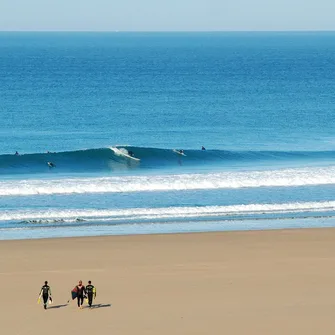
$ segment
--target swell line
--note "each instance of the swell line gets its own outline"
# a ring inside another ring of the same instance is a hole
[[[56,152],[21,154],[16,155],[10,154],[0,155],[0,174],[11,174],[62,173],[66,172],[75,173],[80,173],[96,171],[119,171],[137,169],[156,169],[176,166],[181,165],[191,166],[208,165],[222,165],[226,166],[230,164],[242,163],[255,164],[261,161],[272,161],[276,162],[289,161],[315,161],[322,160],[335,161],[335,151],[234,151],[210,149],[211,150],[204,150],[184,149],[185,155],[180,155],[174,148],[168,149],[155,148],[132,146],[115,146],[110,148],[103,148]],[[129,157],[130,152],[135,159]],[[119,154],[124,152],[126,155]]]

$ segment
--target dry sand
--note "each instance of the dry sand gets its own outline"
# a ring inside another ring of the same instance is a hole
[[[0,241],[0,277],[1,291],[0,308],[1,334],[7,335],[100,334],[308,334],[331,334],[335,329],[335,229],[306,229],[298,230],[264,231],[136,236],[122,236],[10,241]],[[74,301],[66,305],[71,290],[80,278],[86,282],[90,279],[97,288],[96,304],[100,304],[99,308],[78,310]],[[54,304],[46,312],[37,302],[37,297],[44,280],[49,280],[54,296]]]

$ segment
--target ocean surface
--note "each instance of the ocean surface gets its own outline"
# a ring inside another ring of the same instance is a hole
[[[11,239],[116,234],[132,234],[335,226],[335,32],[278,33],[38,33],[0,32],[0,239]]]

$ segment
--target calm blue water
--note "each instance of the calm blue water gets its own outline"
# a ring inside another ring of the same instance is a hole
[[[3,33],[0,39],[0,239],[112,234],[157,233],[246,229],[264,229],[308,226],[312,227],[335,226],[335,93],[335,33]],[[177,154],[173,149],[184,149],[184,155]],[[131,151],[135,158],[125,157]]]

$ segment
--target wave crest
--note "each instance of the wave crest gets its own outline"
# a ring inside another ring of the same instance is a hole
[[[131,151],[139,161],[118,154],[111,148],[106,148],[47,153],[38,153],[18,155],[0,155],[0,174],[9,174],[50,173],[65,172],[76,173],[100,171],[119,171],[133,169],[152,169],[167,168],[180,165],[188,166],[207,165],[213,164],[226,166],[243,163],[244,162],[253,164],[262,161],[318,160],[335,160],[335,151],[312,152],[270,151],[237,151],[215,150],[185,150],[186,156],[181,156],[171,149],[150,148],[131,146],[116,146],[115,148],[122,149],[126,152]],[[52,162],[55,166],[55,168],[49,166],[47,162]]]

